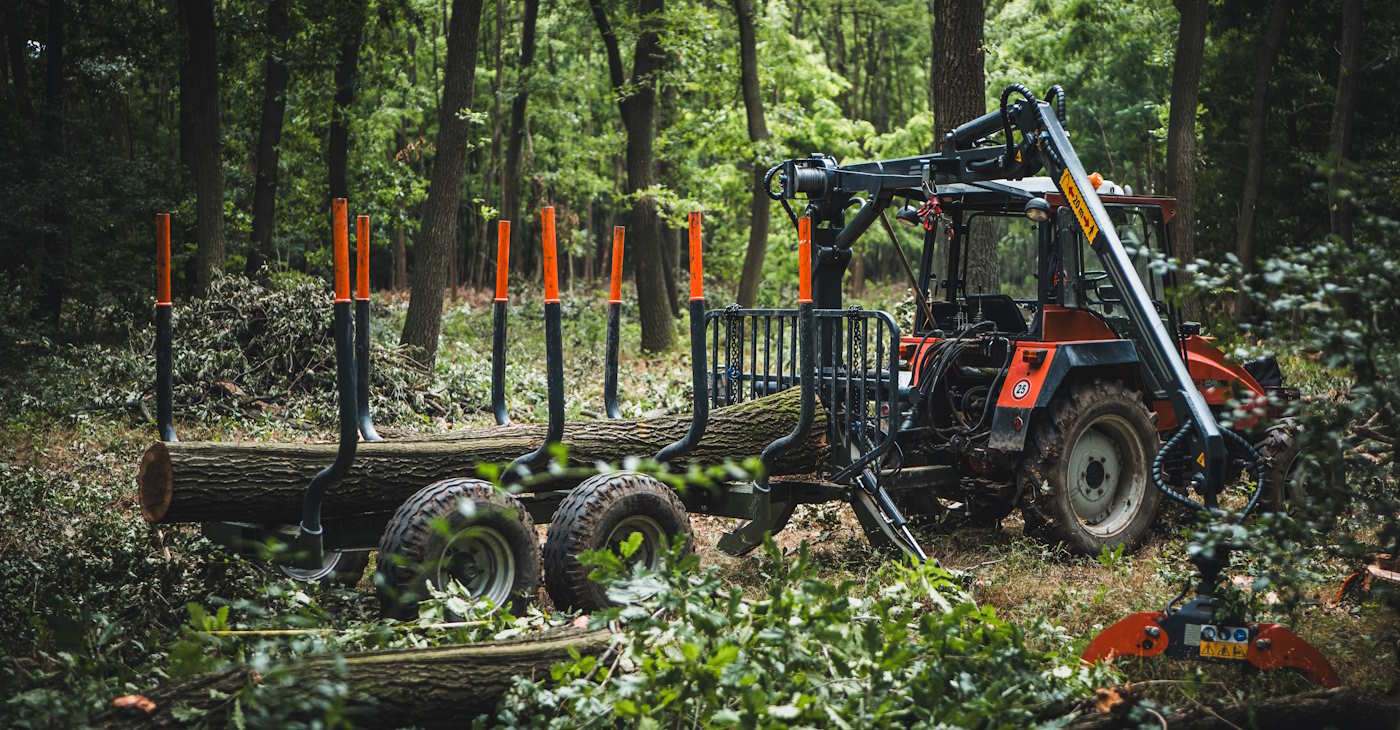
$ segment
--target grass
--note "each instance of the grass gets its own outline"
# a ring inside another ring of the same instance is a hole
[[[154,429],[136,410],[53,413],[37,408],[13,408],[0,431],[0,603],[16,622],[0,642],[0,696],[15,719],[35,704],[78,692],[89,706],[165,679],[160,668],[187,621],[186,603],[233,606],[256,620],[259,604],[280,603],[271,613],[298,624],[350,625],[375,619],[374,602],[367,579],[352,593],[289,585],[265,565],[221,551],[188,526],[150,528],[141,522],[134,495],[138,455],[154,438]],[[1021,626],[1045,622],[1060,628],[1050,634],[1076,649],[1119,616],[1164,605],[1188,579],[1184,514],[1170,514],[1146,545],[1131,554],[1078,558],[1024,537],[1015,515],[997,529],[950,526],[920,535],[930,554],[961,577],[974,599]],[[1313,576],[1297,606],[1264,608],[1266,616],[1287,622],[1330,657],[1346,683],[1387,691],[1394,675],[1400,622],[1378,597],[1334,607],[1328,599],[1352,567],[1321,549],[1311,556]],[[486,293],[469,293],[446,309],[435,385],[459,400],[461,418],[416,417],[383,424],[385,434],[477,428],[491,424],[487,395],[491,315]],[[689,409],[689,363],[683,347],[659,356],[639,355],[635,310],[624,304],[619,391],[625,416],[641,416]],[[775,542],[787,552],[806,540],[823,575],[867,578],[886,557],[872,552],[845,505],[804,506]],[[569,419],[590,419],[602,412],[603,291],[565,293],[565,354]],[[1191,703],[1223,686],[1230,692],[1280,693],[1301,687],[1293,676],[1243,674],[1235,667],[1159,661],[1123,662],[1125,680],[1146,682],[1165,703]],[[325,416],[332,411],[329,393],[325,404],[230,417],[190,420],[176,403],[177,426],[185,439],[301,440],[334,437]],[[511,306],[508,381],[512,417],[519,422],[545,419],[542,318],[538,299],[518,300]],[[765,567],[759,557],[729,558],[714,546],[731,521],[697,514],[693,521],[703,561],[721,565],[726,578],[757,593],[763,587]],[[1285,372],[1314,396],[1327,396],[1342,386],[1307,357],[1284,357]],[[391,344],[402,324],[404,301],[377,301],[376,338]],[[893,288],[868,294],[867,307],[899,297]],[[1241,556],[1239,571],[1280,556]],[[684,342],[684,321],[676,321],[678,341]],[[42,360],[16,366],[42,370]]]

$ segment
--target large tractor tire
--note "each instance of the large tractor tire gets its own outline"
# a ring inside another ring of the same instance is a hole
[[[1094,380],[1075,384],[1036,422],[1017,472],[1021,490],[1021,507],[1028,535],[1062,544],[1075,554],[1098,555],[1104,547],[1133,546],[1147,534],[1155,520],[1161,495],[1151,482],[1150,468],[1160,441],[1152,418],[1140,394],[1118,382]]]
[[[558,507],[552,519],[543,552],[546,588],[556,607],[592,611],[612,605],[603,587],[588,578],[589,570],[577,557],[584,551],[604,549],[615,550],[635,532],[642,535],[642,543],[630,559],[658,568],[666,551],[677,535],[683,535],[687,552],[693,550],[693,536],[687,511],[679,498],[671,488],[653,477],[635,473],[597,474],[572,489]]]
[[[1260,442],[1254,446],[1265,463],[1265,477],[1264,491],[1260,498],[1259,511],[1283,512],[1290,508],[1305,508],[1309,505],[1305,479],[1300,458],[1300,448],[1294,426],[1288,422],[1283,422],[1269,428]]]
[[[376,583],[384,615],[399,618],[413,617],[417,603],[428,597],[427,582],[440,588],[454,578],[475,598],[487,598],[518,613],[537,595],[540,579],[540,561],[537,533],[529,513],[516,498],[479,479],[455,478],[439,481],[421,489],[399,507],[387,525],[380,541]]]

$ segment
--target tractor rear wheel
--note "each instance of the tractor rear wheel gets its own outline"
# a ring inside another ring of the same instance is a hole
[[[1308,499],[1306,479],[1300,457],[1300,445],[1296,437],[1296,427],[1286,421],[1270,427],[1255,448],[1265,463],[1265,490],[1260,499],[1261,511],[1284,512],[1290,507],[1304,509],[1308,508]]]
[[[1150,481],[1151,462],[1158,448],[1158,435],[1152,418],[1140,394],[1118,382],[1096,380],[1074,384],[1065,396],[1056,400],[1032,431],[1018,471],[1022,508],[1027,534],[1064,545],[1076,554],[1097,555],[1104,547],[1133,546],[1147,534],[1156,516],[1161,494]]]
[[[537,594],[540,578],[538,538],[530,514],[516,498],[479,479],[455,478],[439,481],[419,490],[396,511],[385,529],[380,541],[376,583],[384,615],[399,618],[413,617],[417,603],[429,597],[428,582],[439,588],[456,579],[475,599],[485,598],[516,611],[523,609]]]
[[[655,478],[642,474],[624,472],[595,475],[571,490],[560,504],[552,518],[543,552],[546,588],[556,607],[592,611],[612,605],[603,586],[589,579],[589,569],[578,560],[579,553],[591,550],[615,550],[634,533],[640,533],[643,541],[630,559],[656,569],[677,534],[683,535],[687,552],[693,550],[693,537],[687,511],[674,490]]]

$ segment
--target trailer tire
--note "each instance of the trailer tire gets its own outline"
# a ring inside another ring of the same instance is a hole
[[[553,515],[543,552],[546,588],[556,607],[591,611],[614,605],[609,599],[603,586],[589,579],[589,569],[578,560],[579,554],[587,550],[613,549],[634,532],[640,532],[644,540],[632,559],[657,566],[669,545],[679,535],[684,535],[685,552],[693,551],[693,535],[685,506],[673,490],[656,478],[632,472],[598,474],[584,481],[568,493]]]
[[[540,581],[539,547],[534,523],[525,507],[514,497],[481,480],[469,478],[451,478],[427,485],[403,503],[391,518],[381,537],[375,582],[384,615],[395,618],[409,618],[415,615],[417,603],[428,597],[427,582],[441,587],[449,577],[457,579],[476,597],[486,597],[518,614],[537,594]],[[471,504],[471,509],[460,508],[459,504]]]
[[[1104,547],[1133,546],[1144,538],[1155,520],[1162,493],[1150,482],[1151,463],[1160,442],[1151,414],[1139,393],[1115,381],[1091,380],[1073,384],[1065,395],[1057,398],[1032,430],[1018,470],[1021,494],[1020,503],[1027,535],[1062,544],[1075,554],[1098,555]]]

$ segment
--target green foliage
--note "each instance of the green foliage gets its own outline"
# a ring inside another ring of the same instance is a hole
[[[723,582],[714,568],[698,568],[698,558],[674,553],[664,571],[651,575],[606,552],[589,556],[595,579],[611,581],[610,597],[628,604],[593,616],[595,626],[617,619],[623,626],[615,651],[557,665],[548,680],[519,678],[494,722],[503,727],[561,728],[619,721],[640,726],[769,727],[809,726],[1020,727],[1046,722],[1072,711],[1077,701],[1109,678],[1103,669],[1086,669],[1069,653],[1030,649],[1023,632],[967,599],[949,573],[931,564],[919,568],[892,563],[864,582],[820,579],[806,549],[788,559],[768,544],[767,582],[760,596],[748,596]]]

